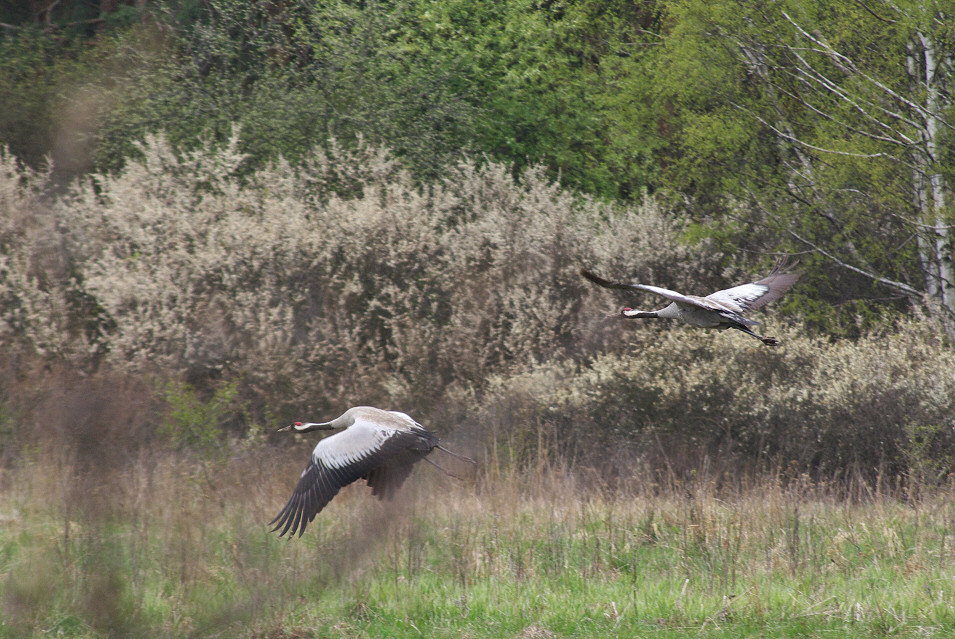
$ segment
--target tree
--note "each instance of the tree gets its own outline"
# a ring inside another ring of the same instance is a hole
[[[758,213],[758,223],[773,227],[777,238],[784,237],[846,270],[914,300],[928,295],[948,317],[948,327],[955,335],[955,280],[952,263],[950,172],[945,171],[952,133],[952,3],[857,3],[717,3],[704,6],[691,0],[670,5],[679,27],[674,30],[671,55],[690,56],[707,70],[723,65],[717,74],[725,83],[703,102],[689,102],[689,113],[733,124],[729,128],[744,139],[730,144],[746,162],[743,171],[720,182],[727,194],[745,202]],[[704,141],[714,143],[713,131],[699,126]],[[702,51],[716,52],[709,61],[699,56]],[[690,92],[674,91],[673,95],[684,97]]]

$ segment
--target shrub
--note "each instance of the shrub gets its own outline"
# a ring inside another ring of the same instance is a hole
[[[123,172],[76,184],[57,200],[43,200],[44,174],[23,169],[7,154],[0,155],[0,199],[15,215],[0,220],[0,322],[5,353],[36,353],[57,372],[65,388],[35,402],[88,406],[88,423],[75,432],[114,433],[96,421],[117,378],[128,377],[129,404],[165,401],[166,434],[185,447],[205,448],[230,425],[328,416],[350,405],[366,403],[404,409],[447,430],[452,428],[506,465],[556,458],[593,467],[606,478],[624,475],[640,463],[677,478],[700,467],[701,457],[726,470],[769,468],[827,477],[895,475],[943,480],[955,456],[955,355],[938,341],[942,330],[923,317],[853,341],[831,342],[777,325],[783,346],[770,349],[737,332],[711,334],[661,323],[625,322],[609,317],[617,303],[654,303],[590,286],[576,272],[582,264],[610,277],[632,277],[690,291],[709,290],[742,277],[741,272],[719,272],[721,256],[704,242],[690,247],[682,241],[684,226],[649,199],[634,208],[619,208],[569,193],[532,167],[515,178],[505,166],[464,160],[430,188],[421,188],[386,151],[368,146],[317,154],[299,169],[281,163],[241,176],[244,157],[233,142],[178,154],[160,137],[150,138]],[[34,409],[5,395],[0,406],[9,423]],[[156,426],[157,419],[137,414],[136,433]],[[93,371],[90,383],[79,383],[77,370]],[[152,375],[153,397],[141,388]],[[62,414],[62,429],[74,428]]]
[[[160,427],[160,433],[177,446],[207,453],[221,448],[221,440],[225,432],[225,426],[230,417],[237,412],[236,406],[237,384],[227,383],[217,388],[208,401],[203,401],[189,384],[169,380],[163,389],[163,393],[168,409],[164,420]]]
[[[8,350],[18,345],[45,356],[65,358],[82,358],[93,340],[77,331],[84,321],[76,312],[78,308],[72,303],[79,297],[75,283],[71,278],[71,262],[64,248],[64,238],[58,227],[56,216],[43,203],[44,192],[49,186],[50,170],[34,170],[22,165],[6,148],[0,147],[0,263],[0,343]]]
[[[667,477],[681,478],[699,469],[707,457],[712,468],[735,475],[741,470],[780,471],[787,475],[808,472],[818,479],[875,479],[907,476],[920,486],[938,482],[955,470],[955,353],[939,344],[939,327],[925,319],[903,323],[891,334],[871,333],[856,341],[829,342],[778,326],[772,329],[784,342],[773,350],[731,331],[715,335],[677,327],[662,332],[646,326],[621,328],[622,349],[598,357],[591,366],[576,370],[545,365],[515,381],[500,384],[484,399],[480,422],[502,406],[520,406],[497,419],[506,423],[534,423],[543,434],[523,443],[533,446],[539,441],[556,442],[561,452],[584,464],[630,473],[640,460]]]
[[[660,277],[676,286],[712,276],[719,255],[679,244],[680,226],[649,200],[637,209],[621,209],[567,193],[535,167],[514,178],[505,166],[462,161],[443,181],[423,190],[383,151],[369,147],[319,154],[299,170],[280,163],[243,178],[238,177],[243,161],[234,135],[231,144],[178,154],[159,136],[142,145],[142,161],[131,162],[122,172],[77,184],[51,208],[76,275],[59,283],[60,296],[75,284],[108,321],[109,331],[85,342],[87,350],[101,346],[110,367],[163,370],[198,386],[222,376],[242,379],[252,398],[275,398],[279,408],[325,411],[350,402],[394,403],[427,410],[449,385],[481,387],[490,374],[522,369],[554,357],[587,358],[608,334],[589,304],[605,308],[609,302],[576,274],[582,263],[609,273]],[[78,363],[84,357],[81,348],[67,349],[67,335],[52,335],[49,351]],[[40,326],[54,310],[37,310],[38,321],[18,330],[30,343],[39,343]],[[14,286],[17,296],[37,295],[37,284],[24,280]]]

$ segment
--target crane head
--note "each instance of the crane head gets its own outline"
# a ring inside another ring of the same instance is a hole
[[[655,311],[644,311],[633,309],[628,307],[621,310],[621,316],[628,318],[654,318],[658,317],[658,313]]]

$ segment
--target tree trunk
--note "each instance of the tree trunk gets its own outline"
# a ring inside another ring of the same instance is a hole
[[[936,268],[933,274],[938,280],[937,296],[943,307],[955,316],[955,279],[953,275],[952,253],[949,230],[944,218],[947,192],[947,186],[939,168],[937,149],[940,110],[942,106],[941,94],[939,90],[940,74],[934,42],[920,32],[916,34],[924,63],[924,79],[926,90],[926,99],[924,119],[925,125],[922,134],[924,142],[924,161],[922,165],[926,170],[931,188],[931,201],[923,200],[923,220],[933,228],[934,244],[934,260]]]

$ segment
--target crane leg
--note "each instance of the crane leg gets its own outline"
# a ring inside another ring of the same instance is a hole
[[[775,337],[768,337],[759,335],[747,327],[742,325],[732,324],[731,327],[754,337],[760,340],[767,345],[777,345],[778,341]]]
[[[452,451],[443,447],[444,446],[437,445],[436,448],[445,452],[455,457],[476,465],[477,463],[476,461],[468,457]]]
[[[443,472],[447,475],[455,479],[463,481],[463,478],[447,470],[433,461],[422,455],[422,459]]]

